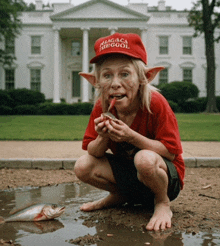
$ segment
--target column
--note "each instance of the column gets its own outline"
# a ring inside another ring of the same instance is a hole
[[[112,35],[119,29],[116,27],[111,27],[107,28],[109,29],[111,35]]]
[[[89,71],[89,28],[81,28],[81,29],[83,32],[83,53],[82,70],[83,72],[88,73]],[[89,100],[89,83],[85,78],[81,77],[81,96],[82,102],[88,102]]]
[[[147,51],[148,46],[147,48],[147,28],[142,28],[141,31],[141,38],[144,45]]]
[[[53,82],[54,86],[53,97],[53,101],[54,103],[58,103],[62,102],[60,100],[60,51],[59,53],[60,48],[60,44],[59,29],[60,28],[53,28],[54,32],[54,75]]]

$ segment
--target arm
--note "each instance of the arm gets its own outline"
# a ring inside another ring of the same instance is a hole
[[[150,150],[155,152],[161,156],[166,158],[171,161],[173,161],[175,157],[175,155],[169,152],[165,146],[164,144],[157,140],[153,140],[143,136],[136,132],[132,130],[132,133],[130,137],[129,143],[139,148],[140,149],[145,149]]]
[[[124,141],[129,143],[135,146],[140,149],[145,149],[153,151],[162,156],[172,161],[174,160],[175,156],[174,154],[170,153],[164,145],[164,144],[157,140],[153,140],[146,137],[133,130],[123,122],[119,120],[115,121],[106,121],[106,125],[108,129],[109,135],[112,140],[118,142],[122,142]]]
[[[108,148],[107,146],[108,144],[109,138],[105,138],[99,135],[98,134],[97,138],[89,143],[87,149],[89,154],[95,157],[100,158],[98,157],[103,157]]]
[[[95,157],[103,157],[108,148],[109,135],[108,134],[107,129],[105,125],[105,122],[102,117],[99,117],[94,120],[95,128],[95,130],[98,134],[97,138],[92,141],[88,144],[87,150],[89,154]]]

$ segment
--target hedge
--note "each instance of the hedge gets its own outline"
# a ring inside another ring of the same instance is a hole
[[[63,99],[61,103],[55,104],[50,101],[52,100],[46,100],[42,93],[33,93],[29,91],[27,93],[27,89],[18,89],[16,93],[15,90],[9,92],[7,91],[0,90],[0,115],[88,115],[92,112],[93,104],[91,103],[78,103],[66,104]],[[178,103],[168,99],[168,101],[173,111],[176,113],[182,112],[183,113],[195,113],[204,112],[206,108],[207,102],[207,97],[201,97],[203,98],[189,99]],[[220,111],[220,96],[216,97],[216,102],[218,110]],[[31,102],[30,96],[31,94],[34,95]],[[27,96],[27,98],[22,98],[22,93],[24,93],[23,97]],[[19,104],[23,102],[27,104],[21,105]],[[15,98],[19,98],[18,101],[15,101]]]
[[[12,115],[12,108],[4,105],[0,105],[0,115]]]
[[[184,102],[180,104],[178,104],[172,101],[168,101],[172,109],[175,113],[181,112],[182,113],[197,113],[204,112],[206,109],[207,102],[207,98],[206,97],[202,97],[193,100],[189,100]],[[220,96],[217,96],[216,99],[216,104],[219,111],[220,111]]]
[[[0,90],[0,106],[2,106],[13,107],[14,105],[14,101],[11,97],[8,92],[4,90]]]
[[[190,82],[183,82],[175,81],[170,83],[164,84],[160,84],[162,85],[157,86],[160,90],[161,94],[169,101],[172,101],[180,105],[181,104],[185,102],[189,99],[194,99],[198,98],[199,90],[196,85]]]
[[[43,103],[45,104],[33,105],[20,105],[13,108],[7,106],[1,105],[0,106],[0,115],[90,115],[93,107],[93,104],[89,103],[76,103],[72,104],[62,103],[57,104],[51,103]]]
[[[15,89],[7,91],[8,95],[10,96],[13,101],[13,107],[19,106],[22,105],[36,105],[40,103],[44,103],[45,101],[45,96],[43,93],[35,91],[29,90],[24,88],[22,89]]]

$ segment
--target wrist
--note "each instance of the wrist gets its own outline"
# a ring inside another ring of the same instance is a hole
[[[127,142],[130,144],[135,145],[134,142],[135,144],[135,136],[136,132],[132,130],[131,129],[131,133],[130,134]]]

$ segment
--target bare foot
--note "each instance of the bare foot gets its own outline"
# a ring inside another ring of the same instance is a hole
[[[171,228],[171,221],[172,215],[173,215],[171,210],[170,207],[169,203],[160,202],[162,203],[157,203],[155,206],[154,213],[152,217],[146,227],[147,230],[153,230],[157,231],[161,229],[162,230],[164,230],[168,228]]]
[[[80,208],[80,210],[89,212],[90,211],[99,210],[108,207],[116,205],[122,204],[126,201],[120,196],[121,195],[115,194],[110,193],[108,196],[100,200],[83,204]]]

